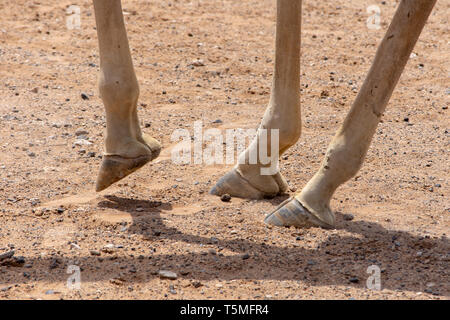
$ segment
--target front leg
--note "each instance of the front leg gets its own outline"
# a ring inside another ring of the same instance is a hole
[[[275,63],[270,100],[259,129],[266,129],[268,133],[266,146],[269,156],[271,148],[270,133],[271,129],[279,129],[279,136],[278,155],[280,155],[297,142],[301,132],[300,87],[300,44],[301,22],[301,0],[277,0],[277,14]],[[267,175],[261,170],[268,166],[263,164],[258,158],[257,164],[243,163],[239,164],[217,182],[210,192],[216,195],[221,195],[227,193],[233,196],[256,199],[268,196],[274,196],[287,190],[287,183],[279,172]],[[257,151],[262,140],[257,136],[239,158],[244,159],[249,159],[251,153]]]
[[[329,146],[320,169],[307,184],[299,194],[282,205],[266,217],[265,222],[274,225],[296,226],[300,227],[311,226],[333,227],[335,223],[335,217],[330,208],[330,199],[338,187],[356,174],[363,163],[366,154],[381,117],[406,64],[413,48],[431,12],[436,0],[402,0],[388,29],[378,49],[373,63],[357,97],[343,124],[334,137]]]
[[[100,69],[99,88],[101,97],[105,106],[107,131],[105,142],[105,151],[96,186],[96,191],[100,191],[130,174],[158,156],[161,147],[158,141],[141,133],[137,113],[137,102],[139,94],[139,87],[134,70],[127,37],[120,0],[94,0],[94,5],[100,53]]]

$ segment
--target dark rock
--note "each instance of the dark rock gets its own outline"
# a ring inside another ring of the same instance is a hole
[[[12,258],[14,256],[15,252],[14,250],[10,250],[10,251],[0,254],[0,260],[5,260],[3,259]]]
[[[353,277],[348,280],[352,283],[358,283],[359,281],[360,280],[356,277]]]
[[[308,260],[307,263],[309,265],[316,265],[317,264],[316,261],[312,260]]]
[[[25,263],[25,258],[21,256],[22,257],[13,257],[6,259],[5,259],[2,261],[0,261],[0,265],[6,266],[17,267],[22,267]]]
[[[221,197],[221,201],[225,202],[229,202],[231,200],[231,196],[228,194],[223,194]]]
[[[90,254],[94,256],[100,256],[101,254],[99,251],[95,250],[90,250]]]
[[[52,259],[49,267],[50,269],[54,269],[58,267],[60,263],[61,262],[57,259]]]
[[[355,217],[351,214],[344,214],[343,216],[344,220],[349,221],[353,220],[354,218]]]

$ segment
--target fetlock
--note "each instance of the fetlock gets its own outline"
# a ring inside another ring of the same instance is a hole
[[[258,165],[238,165],[236,168],[237,172],[251,185],[268,196],[272,195],[274,196],[278,194],[282,193],[286,191],[288,187],[287,183],[282,175],[278,172],[272,175],[263,175],[261,169],[262,167]]]
[[[210,191],[211,194],[219,196],[226,194],[242,198],[251,199],[261,199],[267,197],[273,197],[286,191],[288,186],[282,175],[278,172],[273,175],[260,175],[259,166],[254,165],[249,168],[240,166],[244,169],[242,172],[239,165],[235,167],[221,178],[219,180],[216,184]]]
[[[136,140],[130,137],[123,138],[119,141],[116,139],[106,138],[105,144],[106,148],[104,155],[111,155],[120,156],[124,158],[130,159],[145,156],[152,156],[152,151],[149,146],[142,142]]]

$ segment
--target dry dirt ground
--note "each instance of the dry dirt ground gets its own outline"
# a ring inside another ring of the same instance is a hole
[[[0,1],[0,254],[15,250],[14,257],[0,260],[0,299],[9,299],[377,299],[446,299],[450,298],[449,271],[449,94],[449,2],[439,0],[393,95],[359,175],[341,187],[331,201],[337,217],[336,230],[271,228],[263,224],[263,217],[289,195],[253,202],[234,198],[228,203],[207,194],[209,189],[231,166],[177,165],[171,161],[171,134],[176,127],[192,131],[195,120],[202,120],[205,128],[256,128],[268,101],[273,67],[275,20],[275,0],[123,1],[134,62],[141,89],[139,112],[144,130],[162,141],[164,149],[159,159],[98,195],[93,190],[102,152],[105,128],[104,110],[96,88],[99,61],[94,17],[91,0]],[[300,141],[282,157],[281,166],[293,193],[301,189],[319,166],[326,147],[354,99],[398,2],[393,0],[305,1],[303,8],[301,101],[303,113],[303,132]],[[81,29],[66,29],[66,7],[77,4],[81,9]],[[381,269],[381,291],[366,289],[367,268],[374,264]],[[381,8],[381,30],[367,29],[367,6],[374,4]],[[80,266],[81,290],[70,290],[67,285],[69,265]],[[160,279],[159,270],[177,272],[176,280]],[[82,130],[90,145],[76,145],[76,132]],[[191,66],[192,60],[203,59],[204,66]]]

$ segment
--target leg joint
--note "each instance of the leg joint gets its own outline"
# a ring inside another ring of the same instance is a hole
[[[105,103],[111,102],[123,104],[135,104],[139,96],[139,86],[135,76],[130,77],[116,76],[110,76],[106,77],[102,75],[99,81],[99,88],[100,94],[102,98]]]

